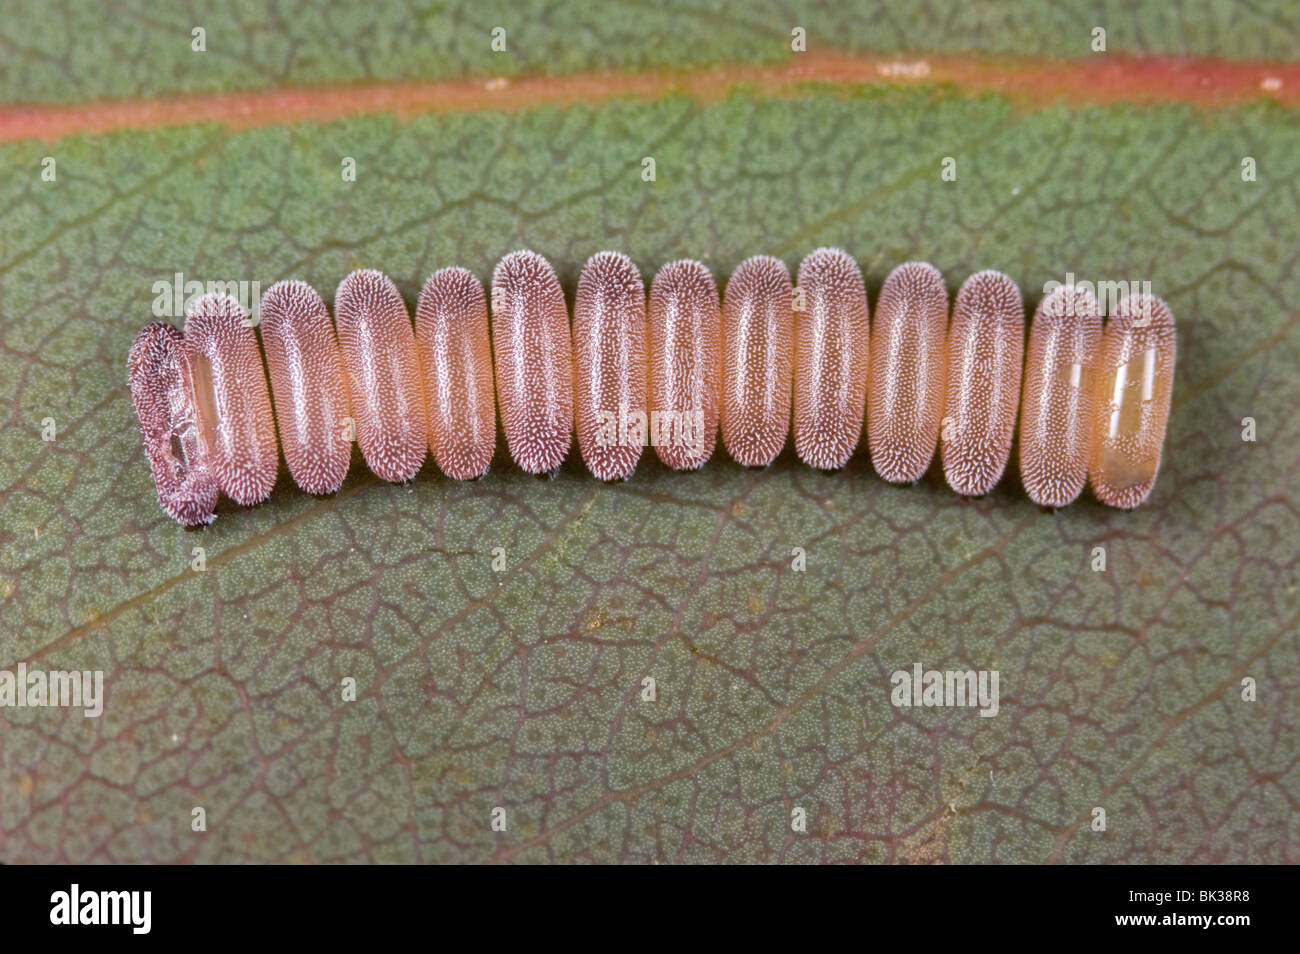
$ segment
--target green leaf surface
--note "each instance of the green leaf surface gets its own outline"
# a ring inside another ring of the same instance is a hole
[[[394,120],[384,117],[240,132],[200,126],[1,146],[0,355],[0,668],[104,669],[103,717],[58,709],[0,710],[0,861],[932,861],[1300,861],[1298,570],[1300,125],[1277,106],[1206,112],[1187,107],[1019,110],[1003,99],[934,91],[814,89],[777,101],[744,91],[711,106],[684,100]],[[358,460],[340,494],[319,500],[296,491],[284,471],[271,502],[249,510],[223,503],[211,528],[185,532],[158,509],[125,384],[126,350],[151,313],[157,281],[307,279],[327,297],[352,267],[382,267],[412,304],[427,273],[456,262],[487,278],[500,255],[525,244],[550,257],[571,297],[582,261],[607,246],[629,253],[647,276],[671,257],[700,257],[723,279],[748,254],[774,253],[791,265],[819,244],[843,246],[862,262],[873,302],[887,270],[909,258],[933,261],[954,289],[969,272],[995,266],[1018,280],[1031,309],[1049,280],[1148,280],[1179,318],[1178,370],[1164,465],[1150,502],[1128,514],[1085,500],[1054,514],[1031,505],[1012,471],[987,499],[957,499],[934,471],[916,487],[889,487],[874,475],[864,447],[842,473],[817,474],[786,453],[765,472],[740,469],[720,451],[701,473],[670,473],[648,454],[630,482],[601,485],[573,457],[553,481],[524,476],[501,451],[484,480],[457,484],[428,465],[410,486],[383,485]],[[889,674],[919,662],[929,669],[998,669],[1001,711],[894,708]],[[90,69],[40,81],[50,97],[80,96]],[[708,43],[747,42],[710,19]],[[256,81],[314,81],[298,67]],[[57,182],[40,181],[43,156],[57,157]],[[341,156],[357,158],[357,181],[341,181]],[[942,157],[957,159],[958,181],[940,181]],[[159,90],[131,73],[121,94]],[[1258,181],[1242,182],[1241,157],[1256,159]],[[657,181],[641,181],[642,157],[656,158]],[[191,831],[193,807],[206,808],[208,831]],[[341,701],[343,678],[358,680],[357,701]],[[1241,701],[1244,677],[1257,681],[1258,702]],[[790,830],[795,807],[807,811],[807,833]],[[1093,807],[1105,807],[1107,831],[1091,830]],[[1094,547],[1107,548],[1106,572],[1092,570]],[[806,550],[807,571],[792,571],[792,548]],[[506,808],[507,831],[489,827],[496,806]],[[1258,441],[1241,440],[1246,416],[1257,421]]]
[[[1093,29],[1105,29],[1108,52],[1293,60],[1300,49],[1300,18],[1292,0],[1086,0],[949,3],[909,0],[813,0],[793,6],[777,3],[723,4],[693,0],[591,2],[587,0],[380,0],[354,5],[298,0],[236,0],[224,3],[142,0],[13,0],[0,24],[0,101],[41,102],[248,89],[283,85],[577,72],[596,69],[699,67],[723,62],[777,62],[791,57],[791,29],[804,28],[809,50],[971,52],[1019,56],[1092,57]],[[505,29],[506,51],[492,51],[492,29]],[[194,52],[194,29],[203,29],[205,52]]]

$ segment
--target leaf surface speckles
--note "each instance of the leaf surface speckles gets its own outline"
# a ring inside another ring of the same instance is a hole
[[[1182,107],[1018,110],[994,96],[812,88],[787,101],[739,93],[721,103],[660,102],[247,130],[189,127],[0,147],[4,177],[0,291],[0,668],[104,669],[103,717],[56,709],[5,709],[0,720],[0,860],[310,861],[1299,861],[1297,751],[1300,338],[1299,126],[1279,107],[1204,112]],[[845,471],[826,476],[797,464],[791,447],[765,472],[741,470],[720,451],[700,473],[675,474],[646,453],[630,482],[605,486],[586,475],[575,452],[553,482],[522,475],[501,452],[483,481],[453,483],[428,464],[410,486],[387,485],[366,474],[359,457],[337,497],[302,495],[283,471],[270,503],[246,511],[223,502],[210,529],[185,532],[159,511],[125,387],[125,355],[164,280],[307,280],[326,296],[352,268],[383,268],[412,307],[426,276],[454,262],[486,279],[502,253],[527,245],[550,257],[571,300],[581,262],[602,247],[626,251],[649,278],[661,262],[692,255],[724,279],[745,256],[772,253],[791,267],[818,245],[841,245],[862,264],[873,305],[887,270],[911,258],[935,262],[953,291],[967,274],[993,266],[1018,281],[1031,312],[1048,280],[1149,280],[1179,318],[1178,372],[1164,467],[1149,504],[1127,514],[1086,499],[1054,515],[1029,503],[1012,471],[987,499],[957,499],[935,469],[915,487],[891,487],[874,476],[863,443]],[[919,662],[929,669],[998,669],[1001,711],[893,708],[889,674]],[[39,180],[45,155],[57,157],[57,182]],[[194,806],[207,809],[208,832],[189,830]],[[1242,182],[1241,157],[1256,159],[1259,181]],[[1257,680],[1258,702],[1240,701],[1242,678]],[[940,181],[942,157],[957,159],[957,181]],[[792,808],[807,810],[807,833],[791,832]],[[1106,808],[1107,831],[1090,830],[1093,807]],[[342,156],[356,158],[356,182],[341,179]],[[489,828],[495,806],[507,809],[507,831]],[[656,182],[641,179],[643,156],[656,158]],[[1257,442],[1241,441],[1246,416],[1257,420]],[[1092,570],[1094,547],[1106,547],[1106,572]]]
[[[811,0],[790,11],[778,5],[732,5],[672,0],[649,5],[620,0],[597,4],[574,0],[377,0],[356,6],[277,0],[224,5],[178,0],[162,5],[145,0],[14,0],[0,25],[0,102],[56,102],[338,83],[573,73],[592,70],[700,67],[731,61],[775,63],[792,58],[792,30],[802,28],[807,51],[833,47],[854,52],[964,52],[1080,58],[1093,57],[1094,29],[1105,29],[1108,52],[1248,59],[1292,59],[1300,45],[1300,28],[1289,0],[1203,0],[1186,6],[1166,0],[1133,0],[1098,11],[1094,0],[1011,0],[997,4],[948,5],[912,0]],[[504,51],[493,47],[494,30],[503,30]]]

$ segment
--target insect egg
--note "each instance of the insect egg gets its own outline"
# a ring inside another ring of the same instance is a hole
[[[881,289],[871,330],[868,384],[868,441],[873,466],[881,478],[896,483],[917,482],[931,463],[938,438],[944,397],[948,300],[942,274],[928,263],[912,262],[898,266],[888,275]]]
[[[728,281],[724,295],[722,319],[722,354],[721,431],[724,444],[735,461],[745,466],[766,466],[776,458],[784,446],[790,425],[792,375],[793,291],[788,269],[779,259],[761,255],[744,260]]]
[[[236,502],[245,506],[257,503],[271,495],[278,468],[278,447],[267,384],[257,340],[246,310],[232,297],[208,293],[193,300],[187,310],[183,339],[189,360],[200,427],[220,490]]]
[[[716,443],[719,415],[719,372],[720,312],[717,288],[710,271],[702,264],[692,260],[677,260],[661,267],[651,284],[648,313],[648,402],[653,445],[663,464],[680,471],[699,468],[711,457]]]
[[[1020,415],[1019,463],[1022,482],[1029,497],[1043,507],[1064,507],[1075,500],[1085,484],[1092,451],[1094,370],[1101,333],[1101,318],[1096,300],[1088,288],[1062,284],[1043,298],[1035,312],[1028,339]]]
[[[574,370],[575,422],[580,455],[594,476],[605,481],[630,477],[640,457],[646,436],[646,293],[638,269],[626,255],[614,252],[601,252],[589,258],[580,275],[575,298],[572,333]]]
[[[1143,502],[1150,493],[1157,476],[1170,406],[1176,353],[1175,319],[1166,303],[1153,295],[1129,295],[1119,302],[1104,331],[1096,378],[1093,462],[1088,476],[1095,496],[1106,505],[1130,510]]]
[[[534,252],[523,250],[506,255],[495,268],[492,286],[492,339],[499,410],[509,452],[520,468],[535,475],[556,471],[569,451],[573,426],[573,376],[569,319],[563,292],[549,261]]]
[[[447,476],[464,480],[477,478],[487,472],[495,451],[496,431],[495,401],[486,303],[482,283],[466,268],[450,267],[441,269],[428,278],[419,296],[415,325],[415,333],[427,401],[429,445],[438,466]]]
[[[417,474],[427,453],[428,431],[413,330],[405,304],[394,283],[380,271],[368,269],[351,272],[339,285],[335,297],[336,322],[355,424],[355,439],[368,466],[375,475],[389,482],[405,482]]]
[[[862,274],[853,258],[839,249],[820,248],[808,255],[799,266],[796,298],[803,305],[795,311],[795,342],[793,384],[793,432],[796,451],[803,463],[826,471],[846,465],[860,439],[865,405],[869,350],[868,306]]]
[[[340,349],[326,305],[314,288],[302,281],[280,281],[271,286],[261,298],[259,327],[270,379],[282,450],[292,478],[304,492],[327,495],[338,490],[348,471],[351,455],[350,411]]]
[[[1014,436],[1023,362],[1024,312],[1020,291],[1012,280],[998,271],[986,270],[970,276],[960,287],[954,304],[947,349],[947,387],[944,418],[941,431],[941,459],[946,480],[953,491],[966,496],[982,496],[995,486],[1005,469]]]
[[[208,525],[214,519],[219,490],[215,474],[211,467],[207,447],[202,438],[188,360],[182,335],[169,323],[150,323],[136,335],[128,356],[128,383],[160,505],[165,512],[184,526]]]
[[[378,270],[355,270],[337,286],[334,326],[322,297],[302,281],[278,281],[261,298],[261,333],[272,388],[268,389],[254,328],[240,302],[223,295],[201,295],[188,306],[184,334],[164,322],[144,326],[128,356],[128,381],[162,510],[187,527],[212,522],[221,492],[247,506],[270,495],[278,470],[277,423],[291,476],[303,490],[321,495],[339,489],[348,471],[353,435],[371,471],[386,481],[411,480],[430,449],[445,475],[469,480],[485,474],[495,454],[497,406],[511,457],[526,473],[553,474],[564,461],[575,433],[585,466],[601,480],[625,479],[635,471],[647,439],[667,467],[697,469],[712,456],[718,433],[737,464],[762,468],[778,457],[791,430],[799,459],[824,471],[845,466],[860,443],[864,408],[872,466],[888,482],[915,482],[926,473],[939,446],[945,480],[958,493],[974,497],[993,489],[1005,469],[1020,415],[1019,467],[1026,492],[1039,506],[1064,507],[1089,483],[1100,502],[1127,510],[1143,503],[1156,480],[1170,408],[1176,351],[1175,321],[1166,303],[1147,294],[1124,297],[1103,332],[1098,302],[1085,287],[1058,286],[1036,309],[1025,358],[1023,301],[1015,281],[992,269],[969,276],[956,294],[951,325],[944,276],[929,263],[907,262],[888,273],[871,318],[862,275],[851,255],[819,247],[799,266],[797,290],[781,260],[759,254],[740,263],[720,299],[709,269],[692,259],[670,262],[657,271],[647,298],[639,270],[626,255],[606,250],[589,257],[578,279],[572,326],[559,280],[546,258],[524,249],[504,256],[493,271],[490,317],[482,283],[466,268],[445,267],[426,279],[413,326],[398,287]]]

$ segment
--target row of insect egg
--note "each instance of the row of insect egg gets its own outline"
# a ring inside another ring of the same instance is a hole
[[[284,458],[297,485],[316,495],[337,491],[347,472],[354,438],[371,471],[386,481],[409,481],[430,451],[445,474],[467,480],[485,473],[495,452],[497,411],[511,456],[528,473],[553,472],[567,456],[575,429],[583,462],[601,480],[627,478],[648,444],[672,469],[694,470],[711,457],[719,430],[729,455],[745,466],[765,466],[781,452],[792,429],[798,457],[815,468],[836,469],[850,460],[865,424],[872,463],[885,480],[908,483],[922,477],[938,446],[945,478],[958,494],[983,495],[997,483],[1008,461],[1019,411],[1021,477],[1031,499],[1054,508],[1073,502],[1089,479],[1099,500],[1126,509],[1144,501],[1156,478],[1171,395],[1175,350],[1174,320],[1165,303],[1147,294],[1121,299],[1104,330],[1096,299],[1083,287],[1061,286],[1044,297],[1034,317],[1025,360],[1023,302],[1016,284],[998,271],[976,272],[961,285],[951,311],[942,274],[926,263],[906,263],[886,277],[870,322],[864,280],[854,259],[840,250],[819,248],[802,261],[795,285],[781,260],[761,255],[742,262],[727,284],[721,303],[710,271],[691,259],[668,263],[654,276],[648,299],[638,268],[622,253],[602,252],[588,259],[577,285],[572,324],[559,281],[547,260],[527,250],[505,256],[493,274],[491,330],[483,285],[465,268],[445,268],[430,277],[420,293],[414,326],[396,285],[374,269],[352,272],[337,287],[333,322],[319,293],[301,281],[279,282],[266,291],[258,308],[270,393],[252,323],[239,302],[216,294],[198,297],[188,307],[183,334],[160,322],[142,329],[128,359],[131,390],[162,507],[185,525],[211,521],[219,491],[246,505],[269,496],[279,467],[272,397]]]

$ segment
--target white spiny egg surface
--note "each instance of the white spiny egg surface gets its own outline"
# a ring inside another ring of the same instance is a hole
[[[209,458],[221,491],[241,505],[251,505],[266,499],[273,489],[278,469],[278,449],[269,393],[258,343],[246,310],[237,300],[224,294],[204,294],[194,299],[187,308],[184,338],[202,433],[208,444]]]
[[[416,313],[415,332],[427,403],[430,447],[440,470],[455,479],[474,479],[488,471],[495,450],[496,432],[495,399],[486,301],[482,284],[469,270],[459,267],[443,268],[428,278],[420,294]]]
[[[657,273],[650,288],[648,315],[648,403],[652,429],[658,427],[653,444],[661,462],[677,470],[693,470],[703,465],[711,456],[716,445],[719,417],[720,359],[720,306],[716,284],[710,271],[698,261],[684,259],[664,264]]]
[[[958,290],[948,335],[946,400],[941,432],[941,459],[946,480],[955,493],[970,496],[984,495],[996,485],[1006,466],[1015,432],[1024,352],[1024,305],[1017,285],[1007,276],[991,269],[972,274]]]
[[[604,251],[590,257],[581,272],[575,298],[572,334],[574,369],[575,425],[580,454],[592,474],[602,480],[624,479],[632,474],[640,457],[646,437],[646,294],[637,266],[622,253]]]
[[[873,466],[881,478],[894,483],[915,482],[923,476],[933,458],[943,410],[948,316],[948,298],[942,274],[928,263],[912,262],[897,266],[885,279],[877,304],[871,330],[868,384],[868,442]]]
[[[281,446],[292,478],[302,490],[316,495],[337,492],[348,472],[351,456],[350,406],[340,347],[324,301],[314,288],[302,281],[280,281],[271,286],[261,297],[259,327],[271,384]]]
[[[869,354],[869,330],[867,298],[862,273],[853,258],[840,249],[820,248],[809,254],[799,266],[796,298],[802,306],[795,311],[795,342],[793,382],[793,437],[798,456],[807,465],[828,471],[845,466],[860,440],[865,404]]]
[[[776,458],[784,446],[790,426],[793,355],[793,288],[787,267],[779,259],[760,255],[744,260],[727,283],[722,310],[722,368],[721,431],[724,444],[732,458],[744,466],[766,466]]]
[[[865,403],[869,452],[878,475],[894,483],[914,482],[925,474],[939,445],[946,481],[958,493],[974,497],[993,489],[1005,469],[1020,414],[1020,473],[1030,499],[1057,508],[1074,501],[1086,481],[1105,504],[1130,509],[1145,500],[1156,479],[1170,406],[1176,347],[1174,318],[1163,301],[1146,294],[1124,298],[1102,333],[1099,305],[1086,288],[1057,287],[1038,305],[1025,358],[1023,300],[1013,280],[992,269],[970,275],[957,293],[950,326],[944,276],[927,262],[905,262],[886,276],[872,320],[858,263],[841,249],[819,248],[803,259],[796,290],[782,260],[760,255],[743,260],[728,281],[720,308],[714,277],[703,264],[686,258],[665,264],[656,275],[647,298],[638,267],[625,255],[607,250],[590,256],[578,280],[572,329],[561,283],[546,258],[525,249],[503,257],[493,274],[490,324],[482,283],[464,267],[445,267],[428,278],[419,297],[414,327],[395,283],[376,270],[356,270],[341,281],[335,299],[337,338],[324,302],[306,282],[281,281],[261,299],[262,335],[285,456],[295,482],[311,494],[335,492],[347,474],[353,432],[370,470],[386,481],[411,480],[430,448],[441,471],[458,480],[481,477],[494,458],[497,408],[511,458],[529,474],[553,474],[565,460],[576,428],[582,459],[596,478],[630,478],[648,441],[673,470],[696,470],[712,456],[719,431],[730,455],[743,466],[769,466],[792,431],[800,460],[823,470],[844,467],[860,442]],[[128,362],[129,384],[162,509],[186,526],[211,522],[221,491],[240,504],[258,503],[272,491],[278,465],[275,424],[255,333],[242,306],[233,298],[209,293],[189,305],[184,335],[165,323],[148,324],[136,338]]]
[[[567,308],[561,286],[548,260],[530,250],[519,250],[504,257],[495,268],[492,286],[492,335],[498,406],[510,455],[525,472],[542,475],[557,470],[570,448],[573,425],[573,379],[570,331]]]
[[[335,316],[355,426],[355,439],[370,470],[378,477],[389,482],[408,482],[419,470],[426,456],[428,439],[425,406],[413,331],[407,307],[392,280],[377,270],[365,269],[352,272],[339,284],[335,299]]]
[[[1022,482],[1029,497],[1043,507],[1062,507],[1074,501],[1086,483],[1092,445],[1094,412],[1092,387],[1101,335],[1102,322],[1096,299],[1086,287],[1062,284],[1041,299],[1031,324],[1027,346],[1019,428],[1019,460]]]

